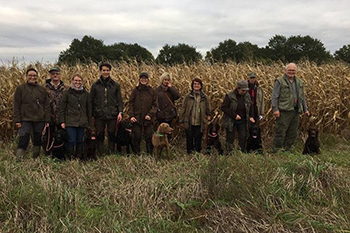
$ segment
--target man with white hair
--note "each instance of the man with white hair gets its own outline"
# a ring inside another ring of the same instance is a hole
[[[293,63],[289,63],[286,67],[285,74],[281,77],[276,79],[274,85],[272,96],[272,107],[273,113],[276,118],[275,128],[274,149],[276,151],[282,149],[290,150],[291,147],[296,139],[299,122],[299,114],[304,111],[307,116],[310,116],[310,112],[308,110],[304,93],[304,86],[303,81],[295,76],[297,72],[297,66]]]

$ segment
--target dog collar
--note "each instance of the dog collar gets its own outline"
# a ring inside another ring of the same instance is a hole
[[[165,134],[161,134],[156,131],[157,132],[155,132],[157,136],[163,137],[164,135]]]

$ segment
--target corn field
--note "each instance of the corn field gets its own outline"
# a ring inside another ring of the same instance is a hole
[[[170,72],[173,77],[173,85],[178,88],[182,97],[176,104],[179,110],[181,106],[182,99],[190,90],[190,83],[195,76],[203,79],[203,91],[209,96],[214,116],[221,118],[222,114],[220,107],[226,93],[235,88],[236,80],[247,79],[247,74],[251,72],[257,73],[260,86],[264,88],[265,96],[265,114],[261,124],[263,134],[265,138],[274,134],[274,119],[271,107],[271,96],[274,80],[282,75],[285,69],[285,64],[277,63],[267,65],[263,64],[250,64],[220,63],[211,65],[204,63],[189,65],[164,66],[155,64],[151,65],[132,63],[113,64],[111,75],[121,86],[125,113],[128,108],[128,100],[132,90],[138,83],[138,76],[141,71],[147,71],[150,76],[150,85],[155,88],[159,85],[159,77],[164,72]],[[306,115],[301,117],[300,128],[301,132],[305,132],[309,126],[316,126],[320,131],[335,134],[339,134],[350,126],[350,83],[349,66],[343,63],[334,63],[319,66],[309,62],[297,63],[298,71],[297,76],[304,81],[307,104],[312,115],[309,119]],[[18,64],[14,63],[0,66],[0,80],[1,84],[0,91],[0,138],[4,141],[11,139],[15,134],[13,119],[13,97],[16,86],[26,83],[25,72],[28,67],[33,67],[38,70],[39,75],[38,82],[43,85],[48,75],[48,70],[54,65],[37,63],[29,64]],[[84,84],[89,90],[94,81],[99,77],[99,66],[92,63],[73,66],[61,65],[61,77],[64,82],[69,83],[72,76],[77,73],[82,75]]]

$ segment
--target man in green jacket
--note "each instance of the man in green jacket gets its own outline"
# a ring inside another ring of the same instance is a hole
[[[310,116],[310,112],[308,110],[304,93],[304,86],[302,80],[295,76],[297,72],[297,66],[293,63],[291,63],[286,66],[285,74],[281,77],[275,80],[274,86],[272,94],[272,107],[273,113],[276,118],[275,128],[274,149],[276,151],[282,148],[287,150],[291,150],[290,149],[296,139],[299,122],[299,115],[303,110],[307,116]]]
[[[97,137],[97,149],[101,156],[103,143],[105,136],[105,129],[107,126],[108,136],[108,153],[112,155],[115,151],[116,131],[116,126],[117,122],[121,121],[122,117],[123,109],[123,103],[122,99],[121,90],[119,83],[114,80],[110,77],[111,65],[107,63],[104,63],[99,66],[101,77],[92,85],[90,93],[92,110],[92,115],[94,118]]]
[[[23,157],[28,146],[30,138],[31,133],[33,130],[33,157],[38,157],[40,154],[40,148],[42,143],[41,136],[44,126],[48,126],[48,122],[50,122],[50,108],[48,96],[45,88],[37,84],[38,73],[35,69],[31,68],[26,71],[27,83],[17,87],[14,96],[14,118],[15,124],[18,129],[19,139],[18,146],[16,152],[16,157],[19,159]]]

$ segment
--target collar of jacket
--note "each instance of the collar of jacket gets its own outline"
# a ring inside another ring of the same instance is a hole
[[[201,100],[205,99],[206,98],[205,94],[201,91],[200,92]],[[194,92],[195,91],[191,90],[190,95],[191,98],[194,98]]]
[[[58,86],[57,87],[57,88],[54,87],[51,82],[51,79],[47,79],[46,81],[46,85],[51,89],[54,90],[58,90],[64,88],[64,83],[61,79]]]
[[[110,76],[106,79],[108,79],[106,83],[108,85],[115,82],[114,81]],[[101,75],[98,81],[100,84],[105,85],[103,84],[104,82],[103,81],[104,79]]]

